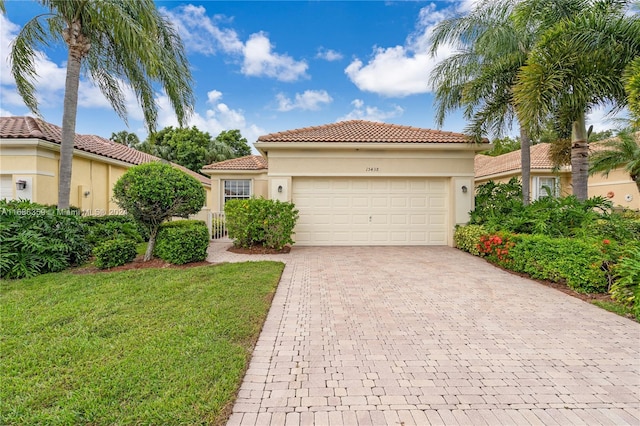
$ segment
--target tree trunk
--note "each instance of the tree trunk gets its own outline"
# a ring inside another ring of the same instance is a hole
[[[70,48],[69,50],[66,76],[62,124],[62,137],[60,151],[58,198],[58,209],[69,209],[70,202],[71,180],[76,121],[78,96],[79,79],[81,64],[81,58]]]
[[[585,118],[585,114],[581,113],[579,117],[572,123],[571,146],[571,156],[572,178],[573,194],[582,202],[588,198],[588,153],[589,155],[588,141]]]
[[[521,158],[522,189],[523,203],[525,205],[530,205],[530,184],[531,180],[530,175],[531,162],[530,157],[530,149],[531,141],[528,132],[522,127],[520,127]]]
[[[90,45],[87,39],[81,32],[81,24],[76,21],[64,30],[63,36],[69,48],[66,75],[62,123],[62,136],[60,152],[58,195],[58,209],[68,209],[70,205],[71,179],[78,99],[78,90],[82,58],[88,53]]]
[[[143,259],[145,262],[151,260],[153,256],[153,252],[155,247],[156,237],[158,232],[159,226],[155,226],[150,229],[150,235],[146,251]]]

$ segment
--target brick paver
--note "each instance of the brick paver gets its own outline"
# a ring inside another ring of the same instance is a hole
[[[228,424],[233,425],[310,425],[535,424],[640,425],[640,325],[535,282],[504,272],[480,259],[448,247],[295,247],[286,255],[245,256],[227,252],[228,242],[211,244],[209,260],[215,262],[273,259],[287,264]]]

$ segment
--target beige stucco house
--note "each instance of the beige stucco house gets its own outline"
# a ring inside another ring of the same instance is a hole
[[[27,199],[37,203],[53,205],[57,204],[59,164],[59,155],[61,139],[61,128],[37,118],[36,117],[0,117],[0,199]],[[116,181],[132,166],[153,161],[163,161],[158,158],[98,136],[76,134],[73,156],[70,204],[81,209],[85,214],[98,215],[123,213],[112,200],[112,188]],[[178,168],[197,178],[202,184],[207,194],[207,203],[211,198],[211,186],[209,178],[174,164]],[[203,213],[203,218],[208,217]]]
[[[553,196],[566,196],[572,194],[571,179],[571,166],[564,166],[556,169],[549,157],[550,144],[543,143],[531,146],[531,199],[535,200],[546,195],[548,190]],[[614,205],[632,209],[640,209],[640,195],[635,184],[624,170],[614,170],[606,177],[600,174],[590,176],[588,182],[588,193],[590,197],[597,196],[602,196],[610,200]],[[491,180],[495,182],[505,182],[514,177],[521,178],[521,151],[517,150],[509,153],[494,157],[478,154],[475,159],[475,181],[476,187]],[[596,149],[598,144],[594,143],[591,149]]]
[[[212,178],[211,209],[222,211],[226,200],[237,198],[262,197],[295,203],[300,215],[294,237],[297,245],[452,245],[455,225],[466,223],[473,205],[474,157],[476,152],[487,149],[486,143],[474,145],[464,134],[358,120],[343,122],[274,133],[259,137],[255,145],[261,155],[244,157],[207,166],[202,170]]]

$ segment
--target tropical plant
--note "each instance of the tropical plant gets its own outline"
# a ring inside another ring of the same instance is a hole
[[[617,137],[605,141],[599,144],[601,148],[591,153],[589,173],[591,175],[598,173],[604,174],[606,177],[613,170],[619,168],[623,168],[630,176],[635,183],[640,192],[640,131],[634,134],[628,131],[619,133]]]
[[[491,141],[491,150],[484,151],[480,154],[491,156],[497,156],[505,154],[511,152],[516,151],[520,149],[520,141],[516,139],[509,137],[505,137],[503,138],[496,138]]]
[[[222,143],[230,148],[233,154],[234,158],[250,155],[251,153],[251,149],[246,138],[242,137],[240,130],[234,129],[233,130],[223,131],[215,138],[215,140]]]
[[[537,0],[529,0],[521,3],[515,15],[521,22],[531,25],[539,21],[544,30],[535,42],[525,65],[521,68],[514,90],[515,105],[519,119],[530,132],[535,134],[550,117],[555,117],[562,123],[571,123],[571,156],[573,193],[580,200],[587,200],[588,156],[588,138],[585,116],[594,106],[610,104],[616,109],[625,106],[627,102],[623,74],[632,61],[640,54],[640,20],[634,15],[624,13],[630,1],[589,0],[572,2],[580,6],[578,11],[564,16],[547,13],[546,9],[540,8]]]
[[[127,147],[136,149],[141,143],[140,139],[135,133],[131,133],[124,130],[116,133],[112,133],[110,140],[123,145],[127,146]]]
[[[640,127],[640,56],[632,61],[625,71],[624,77],[625,79],[625,86],[628,96],[628,107],[633,117],[632,122],[636,127]]]
[[[205,202],[205,191],[197,179],[178,169],[168,164],[156,162],[131,167],[116,183],[113,189],[114,199],[119,206],[124,209],[139,223],[149,230],[149,240],[144,259],[146,261],[150,260],[153,254],[158,230],[161,224],[172,217],[184,217],[199,212]]]
[[[85,240],[87,227],[81,220],[79,211],[71,209],[65,210],[21,200],[6,201],[0,199],[0,278],[21,278],[30,277],[45,273],[61,271],[72,265],[80,264],[87,259],[90,253],[90,247]]]
[[[68,51],[61,137],[58,206],[66,210],[69,205],[73,152],[78,101],[78,91],[81,71],[85,72],[100,90],[118,115],[126,122],[127,116],[124,92],[126,85],[131,86],[141,106],[147,126],[150,131],[156,126],[158,108],[155,99],[155,84],[159,83],[168,97],[180,124],[185,124],[194,104],[191,74],[180,37],[167,18],[160,13],[153,0],[122,0],[100,1],[72,0],[36,0],[47,9],[48,13],[39,14],[24,25],[13,42],[10,54],[11,70],[19,93],[29,109],[39,115],[35,83],[37,76],[36,62],[41,49],[60,43],[66,44]]]
[[[430,79],[435,88],[436,121],[441,126],[448,111],[462,108],[466,119],[471,121],[465,130],[477,139],[489,133],[500,135],[516,118],[512,88],[516,84],[518,71],[525,64],[530,49],[536,37],[535,27],[528,25],[517,25],[517,21],[513,19],[515,2],[510,0],[483,0],[469,14],[442,21],[435,28],[431,37],[431,52],[433,56],[439,47],[446,44],[452,45],[458,52],[439,63],[431,74]],[[528,205],[530,196],[530,135],[521,125],[520,132],[523,202]]]
[[[139,149],[158,157],[181,165],[191,170],[199,173],[204,165],[214,162],[226,160],[234,157],[233,149],[224,142],[212,138],[208,132],[202,132],[195,126],[188,128],[174,128],[170,126],[157,132],[151,133]]]

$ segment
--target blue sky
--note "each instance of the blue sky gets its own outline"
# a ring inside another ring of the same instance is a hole
[[[263,134],[351,119],[363,119],[435,129],[432,91],[428,84],[429,73],[438,60],[452,53],[445,46],[434,59],[427,54],[427,38],[432,27],[442,19],[469,10],[474,0],[429,2],[337,1],[191,1],[158,1],[157,5],[178,28],[186,48],[195,82],[196,101],[195,112],[189,123],[215,136],[222,130],[239,129],[251,143]],[[80,88],[77,132],[107,137],[120,130],[135,132],[143,139],[148,136],[133,95],[128,94],[129,118],[128,126],[113,112],[105,99],[88,80],[82,79]],[[0,115],[24,115],[30,114],[17,94],[7,60],[10,43],[23,24],[43,10],[31,2],[7,0],[7,16],[0,16],[0,91]],[[38,60],[38,97],[44,119],[56,125],[61,125],[66,49],[60,47],[46,50]],[[164,94],[158,91],[157,100],[161,107],[158,128],[178,124]],[[461,132],[466,125],[459,113],[452,113],[445,123],[442,130]],[[591,120],[596,130],[613,127],[603,121],[606,110],[602,109],[592,113]]]

